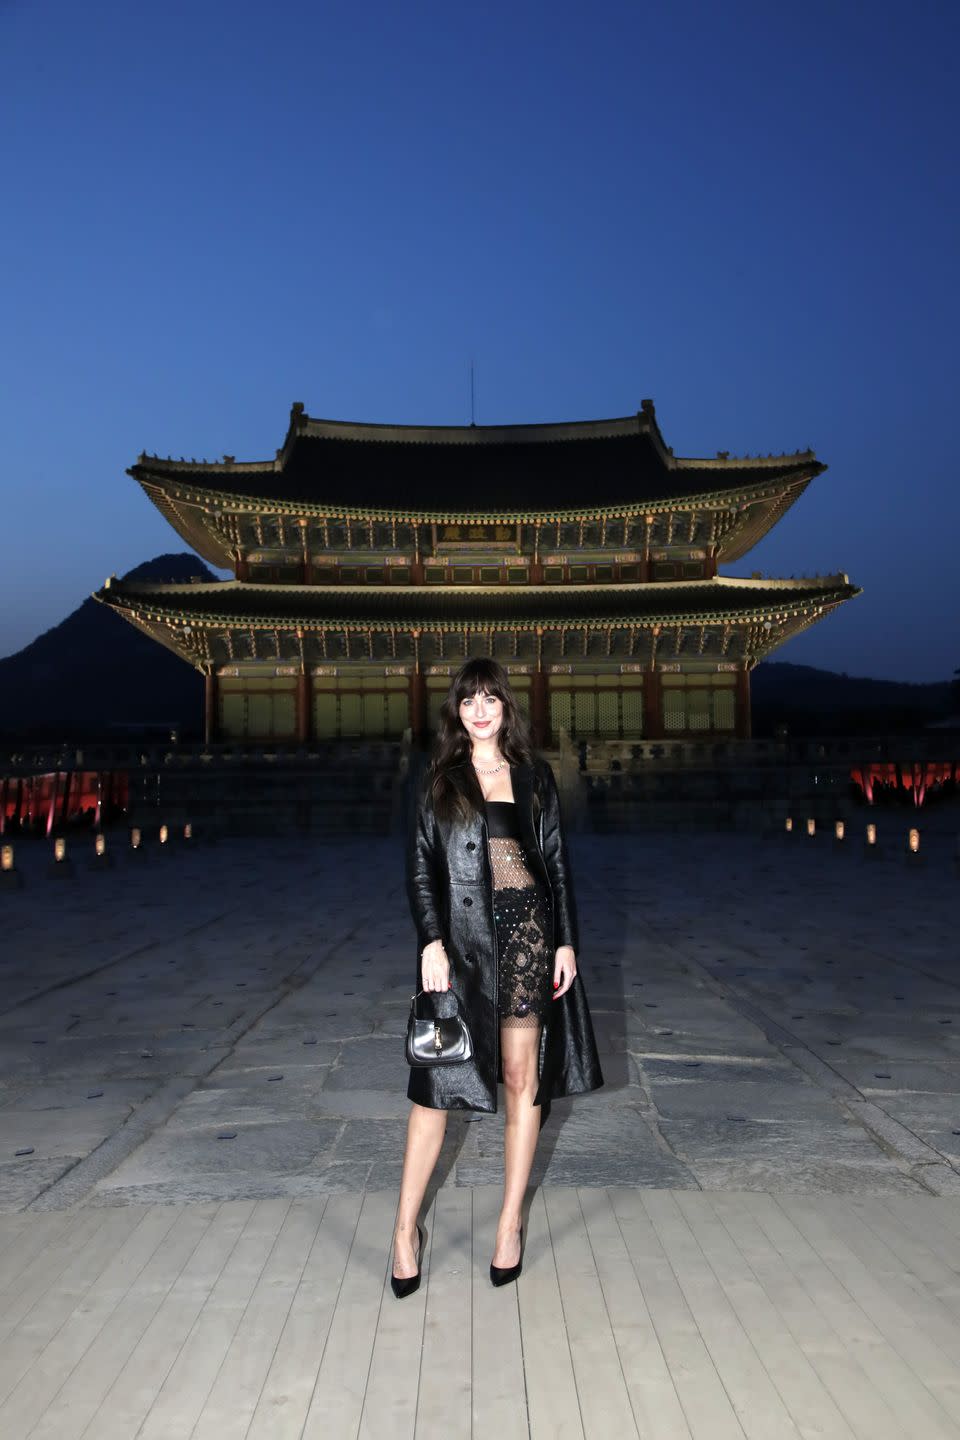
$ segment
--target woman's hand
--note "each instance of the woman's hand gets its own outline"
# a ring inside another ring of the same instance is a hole
[[[449,970],[450,964],[442,940],[438,939],[429,943],[423,950],[421,961],[421,969],[423,988],[427,991],[444,991],[450,988]]]
[[[553,984],[554,988],[553,1000],[557,999],[569,990],[577,973],[577,967],[574,949],[568,945],[563,945],[556,950]]]

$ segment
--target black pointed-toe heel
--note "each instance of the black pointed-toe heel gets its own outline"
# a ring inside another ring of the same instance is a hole
[[[391,1273],[391,1284],[394,1295],[398,1298],[404,1298],[417,1290],[420,1284],[423,1252],[425,1239],[423,1231],[418,1222],[417,1229],[419,1242],[418,1257],[418,1268],[415,1276],[403,1278],[394,1277]]]
[[[514,1266],[506,1267],[500,1267],[490,1264],[490,1278],[493,1286],[501,1286],[516,1280],[522,1270],[524,1242],[523,1238],[524,1232],[522,1224],[519,1231],[520,1239],[520,1258]]]

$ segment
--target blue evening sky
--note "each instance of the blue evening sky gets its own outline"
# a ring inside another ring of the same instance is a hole
[[[2,557],[0,655],[20,649],[105,579],[182,543],[124,472],[141,449],[201,457],[268,458],[282,440],[293,399],[321,418],[457,424],[469,421],[469,359],[476,357],[479,423],[565,420],[629,414],[649,395],[676,454],[787,452],[810,444],[830,467],[763,543],[726,573],[809,574],[846,570],[865,594],[783,648],[777,658],[887,678],[946,679],[960,663],[956,402],[960,7],[952,0],[671,3],[428,3],[169,0],[0,0],[0,180]]]

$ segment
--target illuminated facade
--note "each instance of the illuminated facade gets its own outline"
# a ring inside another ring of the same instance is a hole
[[[325,737],[427,737],[452,675],[466,656],[488,653],[502,662],[529,713],[538,745],[548,745],[565,729],[573,739],[750,736],[750,670],[784,641],[860,591],[842,574],[798,580],[726,577],[717,570],[748,552],[826,467],[810,452],[755,458],[680,459],[663,441],[651,401],[634,416],[606,421],[495,427],[398,427],[313,420],[294,404],[285,443],[270,462],[172,460],[143,454],[129,472],[187,543],[210,564],[233,571],[233,581],[184,585],[107,584],[96,596],[200,670],[206,677],[206,738],[304,743]]]

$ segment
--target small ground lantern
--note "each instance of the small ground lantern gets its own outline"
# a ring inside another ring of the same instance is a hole
[[[845,848],[844,844],[845,836],[845,823],[843,819],[837,819],[834,824],[834,849],[841,849]]]
[[[787,816],[785,820],[785,833],[789,835],[793,833],[793,820],[792,816]]]
[[[905,856],[908,863],[913,864],[921,863],[923,859],[920,849],[920,833],[919,829],[915,827],[911,827],[908,832]]]
[[[814,837],[816,832],[816,822],[814,818],[808,818],[806,825],[807,835],[810,837]]]
[[[94,838],[94,858],[91,865],[91,870],[112,870],[114,866],[114,859],[107,849],[107,836],[98,831]]]
[[[183,836],[184,840],[189,841],[193,839],[192,822],[185,822],[184,827]]]
[[[73,865],[67,856],[66,839],[62,836],[54,837],[53,859],[48,868],[48,874],[61,878],[73,875]]]
[[[22,877],[15,866],[14,846],[8,843],[0,846],[0,887],[12,889],[22,887]]]
[[[130,831],[130,839],[131,851],[136,854],[142,854],[142,832],[140,826],[133,826]]]
[[[168,825],[164,824],[160,826],[159,835],[160,844],[164,845],[168,843],[169,835]]]
[[[864,854],[867,859],[875,859],[879,858],[881,851],[878,841],[878,834],[876,822],[871,822],[867,824],[865,833]]]
[[[107,851],[105,835],[98,832],[95,837],[94,854],[92,866],[93,870],[103,870],[112,867],[113,861]]]

